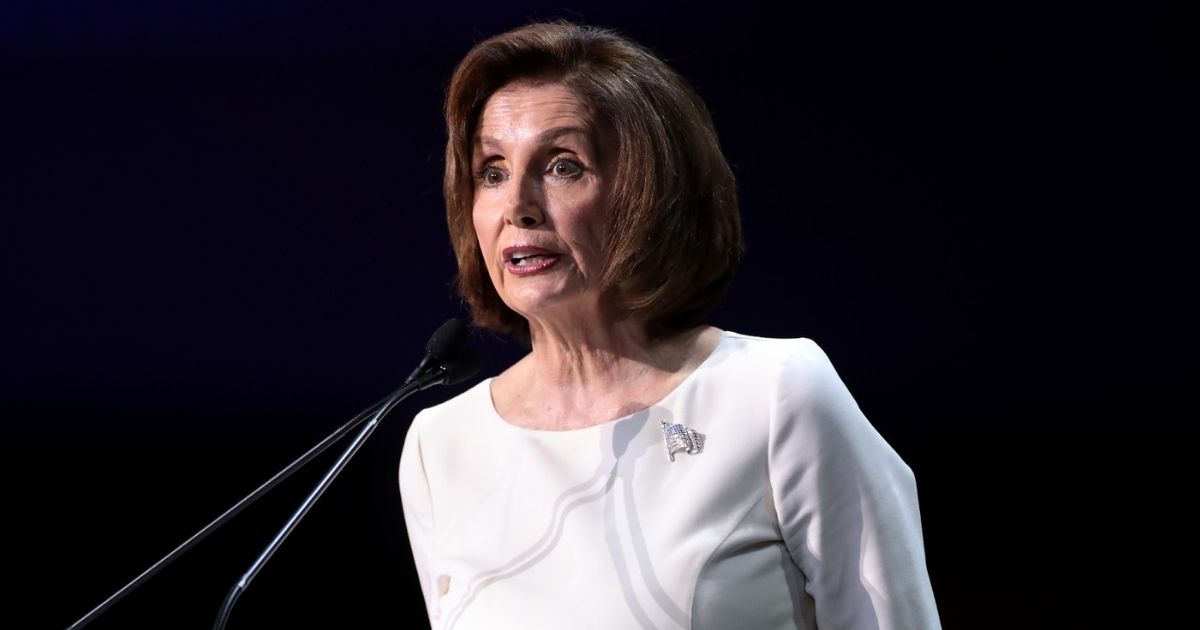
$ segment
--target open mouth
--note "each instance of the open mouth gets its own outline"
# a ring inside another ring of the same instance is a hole
[[[529,246],[515,246],[505,249],[504,254],[506,266],[509,271],[518,275],[537,272],[549,268],[559,261],[562,255],[548,250]]]
[[[543,263],[552,258],[558,258],[556,256],[538,253],[518,253],[509,257],[510,264],[520,267],[536,265]]]

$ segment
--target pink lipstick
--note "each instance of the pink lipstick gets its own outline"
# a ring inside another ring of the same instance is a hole
[[[527,245],[518,245],[504,248],[502,252],[507,270],[515,275],[529,275],[544,271],[554,266],[561,259],[561,254],[543,248]]]

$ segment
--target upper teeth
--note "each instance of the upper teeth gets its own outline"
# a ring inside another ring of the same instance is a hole
[[[537,258],[541,256],[541,254],[531,253],[522,253],[518,254],[513,254],[512,259],[513,263],[517,264],[521,264],[531,262],[533,258]]]

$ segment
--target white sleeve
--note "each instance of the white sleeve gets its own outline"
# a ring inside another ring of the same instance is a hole
[[[421,414],[417,414],[406,435],[399,466],[399,484],[405,524],[431,627],[435,630],[439,627],[438,621],[440,608],[430,560],[433,543],[434,525],[431,495],[425,471],[420,436]]]
[[[941,628],[926,566],[915,482],[912,471],[869,423],[821,349],[810,340],[798,340],[796,350],[784,361],[771,420],[768,461],[772,496],[781,531],[792,558],[806,578],[805,590],[813,599],[819,629],[921,630]]]

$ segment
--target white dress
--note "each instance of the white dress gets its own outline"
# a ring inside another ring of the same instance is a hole
[[[399,472],[404,515],[429,617],[434,630],[694,629],[698,630],[847,628],[881,630],[940,627],[926,568],[915,484],[911,471],[868,422],[824,354],[813,341],[765,339],[727,332],[717,348],[689,377],[658,403],[633,415],[571,432],[532,430],[509,424],[494,411],[488,378],[454,399],[418,413],[406,437]],[[662,423],[681,424],[704,435],[702,451],[668,456]]]

